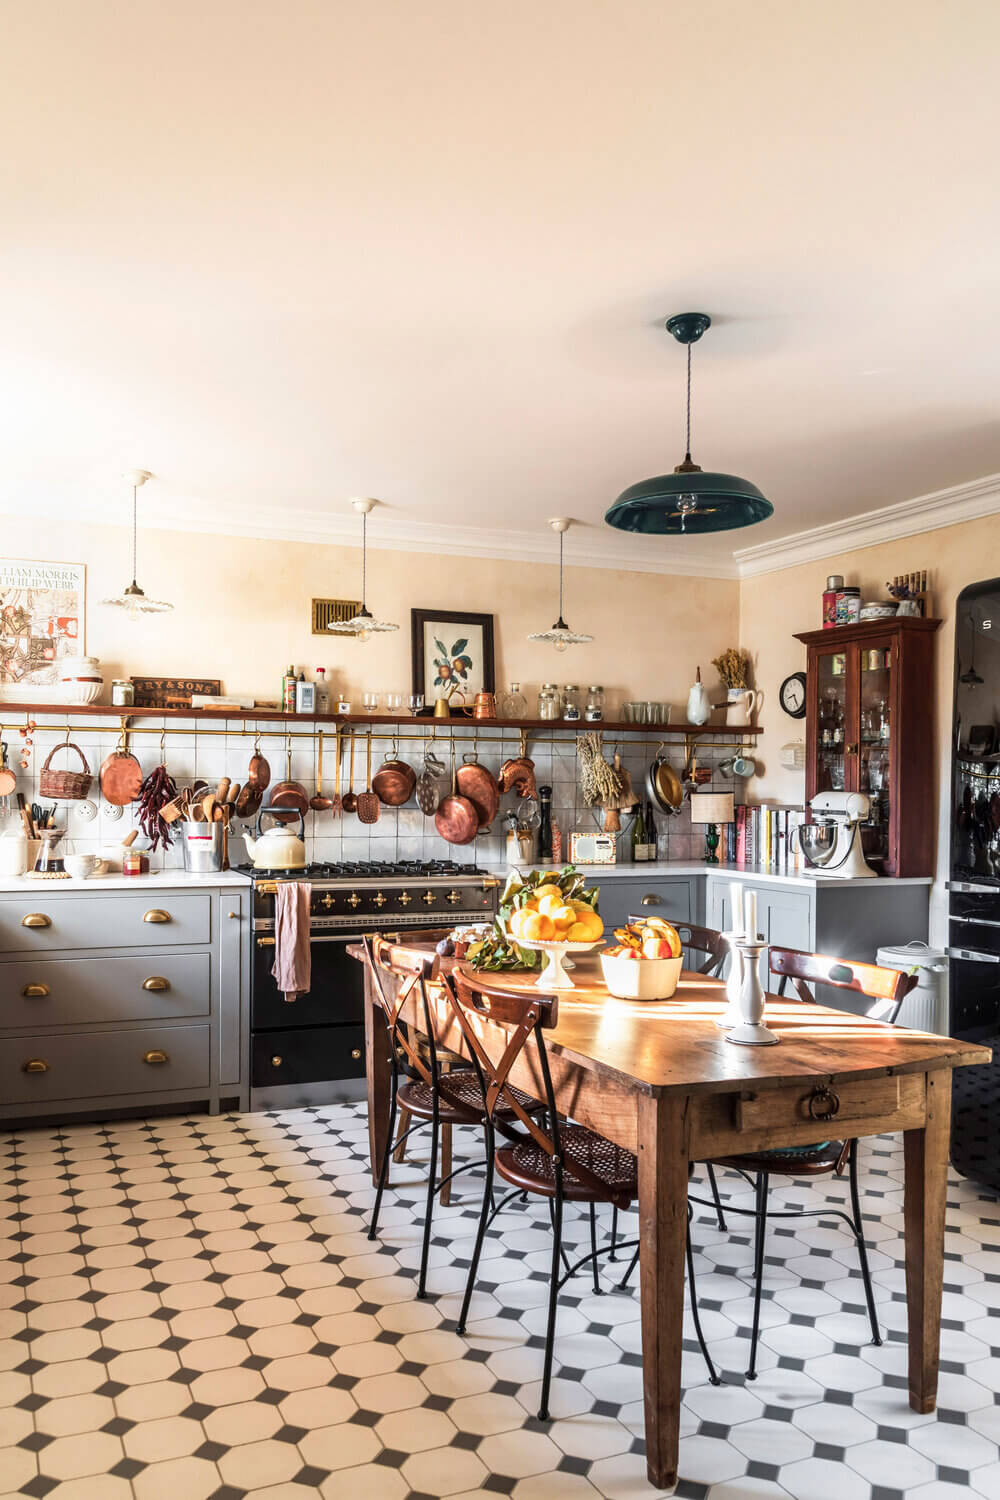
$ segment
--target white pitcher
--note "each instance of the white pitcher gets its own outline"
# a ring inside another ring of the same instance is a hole
[[[729,725],[746,726],[751,724],[762,703],[763,695],[760,691],[747,688],[729,688],[727,692],[726,718]]]
[[[707,723],[711,713],[711,704],[706,690],[701,680],[700,666],[696,670],[696,679],[689,692],[687,703],[687,720],[689,724],[701,725]]]

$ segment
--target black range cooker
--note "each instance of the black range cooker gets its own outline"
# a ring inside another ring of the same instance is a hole
[[[251,1108],[264,1109],[320,1104],[361,1097],[364,1089],[363,967],[346,953],[347,945],[364,933],[401,931],[428,926],[454,926],[489,920],[497,909],[500,882],[496,876],[469,865],[443,861],[316,863],[296,871],[264,872],[245,865],[236,867],[253,882],[251,1017]],[[278,882],[303,881],[310,883],[311,990],[288,1001],[270,974],[274,959],[275,897]]]

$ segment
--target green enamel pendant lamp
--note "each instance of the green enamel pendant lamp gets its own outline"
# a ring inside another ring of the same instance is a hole
[[[773,506],[753,483],[741,477],[702,470],[691,458],[691,348],[712,324],[708,314],[686,313],[669,318],[665,326],[675,339],[687,347],[687,437],[685,458],[672,472],[641,481],[624,490],[604,516],[607,524],[620,530],[648,534],[675,534],[692,535],[746,527],[768,518],[773,512]]]

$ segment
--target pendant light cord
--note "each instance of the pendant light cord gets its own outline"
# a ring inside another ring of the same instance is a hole
[[[137,553],[137,486],[133,484],[132,545],[132,566],[133,576],[132,581],[133,587],[137,585],[136,573]]]
[[[691,462],[691,390],[692,368],[692,345],[688,342],[687,349],[686,411],[686,462]]]
[[[564,532],[559,532],[560,550],[559,596],[559,620],[563,621],[563,552]]]
[[[367,512],[363,511],[363,556],[362,579],[362,609],[364,610],[366,606],[366,542]]]

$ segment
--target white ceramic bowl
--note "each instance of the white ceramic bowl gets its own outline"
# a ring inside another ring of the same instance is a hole
[[[675,993],[683,967],[683,957],[633,960],[601,953],[601,963],[605,982],[611,994],[619,998],[646,1001],[668,999]]]
[[[860,613],[860,619],[863,621],[894,617],[897,613],[899,603],[891,601],[870,601],[863,604]]]
[[[64,868],[71,877],[85,879],[92,875],[98,863],[97,856],[90,854],[71,854],[64,857]]]

